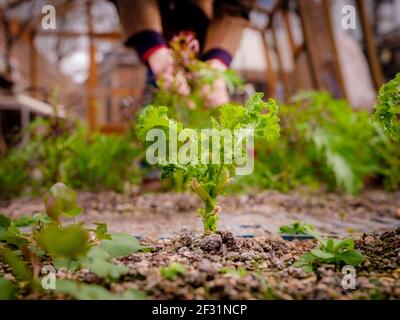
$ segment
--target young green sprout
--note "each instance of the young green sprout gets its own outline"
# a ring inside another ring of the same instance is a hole
[[[362,254],[359,250],[355,249],[355,245],[353,239],[342,239],[344,240],[330,238],[324,239],[316,230],[308,229],[308,234],[312,235],[318,242],[316,247],[303,255],[294,265],[297,267],[301,267],[307,272],[312,272],[319,266],[323,264],[332,264],[338,267],[341,267],[347,265],[358,266],[363,262],[364,258]]]
[[[313,232],[315,227],[311,224],[304,223],[300,221],[296,221],[289,225],[282,225],[278,231],[282,234],[299,235],[307,235]]]
[[[219,134],[224,131],[224,136],[218,136],[219,143],[214,144],[213,137],[207,140],[202,134],[203,130],[185,129],[182,124],[168,117],[168,108],[162,107],[149,106],[140,114],[136,128],[137,137],[148,145],[147,154],[151,150],[158,155],[157,160],[151,162],[158,164],[162,170],[162,179],[176,175],[181,176],[183,181],[187,181],[191,188],[200,198],[204,202],[204,207],[197,210],[203,221],[205,234],[215,233],[217,227],[217,223],[221,209],[217,200],[219,195],[223,194],[240,167],[236,161],[225,161],[226,154],[240,148],[239,152],[243,158],[248,154],[247,138],[252,137],[254,142],[271,142],[278,139],[280,131],[277,103],[271,98],[267,103],[263,101],[263,94],[257,93],[244,106],[228,104],[220,108],[218,119],[210,118],[211,132]],[[195,156],[190,158],[192,160],[185,162],[171,161],[171,158],[176,160],[176,152],[180,155],[182,150],[194,151]],[[154,128],[165,134],[163,140],[149,146],[149,141],[155,141]],[[160,156],[161,150],[167,150],[168,155]],[[171,137],[181,137],[181,134],[187,138],[175,140]],[[174,151],[174,145],[178,148],[180,152]],[[172,129],[177,132],[171,134]],[[156,151],[155,144],[159,147]]]

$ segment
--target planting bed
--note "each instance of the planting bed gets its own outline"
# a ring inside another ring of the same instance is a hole
[[[110,232],[127,232],[140,238],[142,244],[153,248],[153,252],[140,252],[113,260],[129,267],[129,272],[116,282],[107,284],[86,269],[76,272],[59,269],[56,277],[77,279],[90,283],[103,284],[113,292],[121,292],[128,288],[137,288],[144,292],[148,298],[165,299],[202,299],[206,298],[253,299],[317,299],[400,298],[400,193],[387,193],[380,191],[368,191],[357,197],[299,190],[288,194],[273,192],[242,196],[227,196],[221,199],[223,210],[218,230],[228,230],[204,237],[202,233],[185,226],[194,226],[201,231],[201,221],[194,213],[199,204],[197,199],[190,194],[151,194],[127,196],[109,192],[97,193],[80,193],[79,200],[86,213],[78,218],[88,224],[98,221],[107,222]],[[292,265],[302,255],[316,245],[316,240],[296,241],[283,241],[278,234],[279,225],[299,220],[313,224],[324,235],[354,238],[356,246],[364,256],[364,262],[357,268],[357,286],[355,290],[344,290],[341,285],[343,274],[332,265],[323,265],[310,274]],[[44,211],[41,199],[19,199],[1,206],[0,211],[15,218],[23,214]],[[12,279],[11,271],[3,263],[0,267],[0,274]],[[42,298],[69,298],[63,295],[48,295],[40,292]],[[38,298],[37,293],[23,296],[27,298]],[[178,263],[174,269],[174,262]]]

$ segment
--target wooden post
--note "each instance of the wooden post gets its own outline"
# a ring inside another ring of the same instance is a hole
[[[295,55],[296,47],[293,34],[291,29],[289,11],[285,8],[283,12],[283,16],[284,22],[287,32],[289,43],[293,54],[293,58]]]
[[[340,64],[338,51],[337,49],[335,37],[332,22],[330,0],[323,0],[323,9],[326,19],[328,38],[329,43],[330,41],[330,46],[332,49],[333,68],[343,96],[348,101],[348,96],[344,80],[342,69]]]
[[[32,30],[29,34],[30,58],[29,56],[30,74],[30,85],[31,93],[32,97],[37,97],[37,52],[34,41],[35,41],[35,32]]]
[[[313,44],[313,36],[311,27],[307,15],[307,9],[304,5],[304,0],[302,1],[298,1],[299,8],[300,12],[300,18],[302,24],[304,45],[307,55],[308,62],[310,69],[310,73],[314,89],[320,90],[322,89],[322,85],[318,77],[318,68],[316,62],[316,55],[318,54],[317,50]]]
[[[276,77],[275,72],[274,72],[271,58],[267,38],[266,40],[267,32],[266,31],[262,32],[261,33],[261,34],[263,41],[265,58],[267,66],[266,73],[266,78],[267,90],[266,94],[271,97],[276,95]]]
[[[379,63],[378,56],[376,48],[374,41],[372,30],[370,25],[364,0],[357,0],[357,5],[359,10],[359,14],[363,31],[364,37],[366,44],[367,51],[369,62],[372,72],[373,80],[377,92],[384,82],[381,68]]]
[[[275,26],[274,25],[274,21],[272,21],[271,26],[272,36],[273,34],[273,40],[275,44],[278,66],[279,70],[278,71],[280,77],[284,88],[284,97],[286,101],[290,96],[291,91],[290,88],[289,80],[283,64],[281,51],[279,45],[278,38],[276,32]]]
[[[89,65],[87,85],[87,117],[89,129],[93,131],[97,129],[97,105],[95,96],[94,91],[97,85],[97,67],[95,57],[96,59],[96,49],[94,41],[91,35],[93,32],[93,28],[92,17],[91,13],[92,1],[90,0],[87,3],[86,11],[86,15],[88,27],[89,47]]]
[[[28,143],[30,137],[28,127],[29,127],[30,119],[30,112],[26,106],[23,106],[21,110],[20,109],[21,115],[21,124],[22,138],[21,142],[23,145],[27,143]]]

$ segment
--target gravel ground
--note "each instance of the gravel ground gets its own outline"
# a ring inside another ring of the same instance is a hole
[[[129,273],[115,283],[106,286],[112,291],[121,292],[127,288],[141,289],[151,299],[400,299],[400,193],[387,193],[380,191],[369,191],[357,197],[346,196],[338,194],[313,193],[299,191],[288,194],[273,192],[243,196],[229,196],[221,199],[221,205],[224,209],[218,230],[229,230],[205,237],[187,225],[201,229],[201,223],[194,212],[199,203],[195,196],[188,194],[150,194],[130,196],[107,192],[97,194],[84,192],[79,195],[79,200],[87,212],[80,218],[87,223],[98,221],[107,222],[111,232],[123,231],[142,237],[142,244],[153,247],[153,251],[133,254],[114,261],[129,266]],[[315,246],[314,240],[288,242],[281,239],[276,233],[278,226],[296,219],[313,223],[323,234],[333,234],[339,237],[351,234],[365,258],[361,266],[357,267],[356,290],[344,290],[341,285],[343,274],[332,265],[323,265],[313,273],[307,273],[292,265],[300,256]],[[40,199],[19,199],[0,206],[0,211],[14,217],[44,210]],[[73,273],[61,268],[58,272],[58,278],[77,278],[85,282],[102,284],[102,280],[86,270]],[[176,261],[184,266],[185,271],[173,280],[166,279],[160,275],[160,268]],[[10,271],[6,265],[0,263],[0,275],[12,279]],[[26,299],[55,298],[50,295],[24,294]]]
[[[129,266],[129,273],[111,285],[105,283],[87,270],[72,272],[62,269],[58,270],[57,278],[75,279],[89,283],[103,284],[114,292],[121,292],[129,288],[139,289],[150,299],[319,299],[400,299],[400,229],[380,234],[365,234],[356,239],[356,247],[361,250],[365,258],[361,266],[357,267],[356,288],[352,290],[343,290],[341,283],[343,276],[341,270],[332,265],[323,265],[313,273],[308,273],[292,265],[300,256],[315,246],[314,240],[288,242],[281,240],[278,236],[270,237],[244,238],[236,237],[230,232],[225,231],[205,237],[194,230],[188,228],[182,230],[180,234],[172,239],[152,241],[142,241],[142,244],[153,247],[153,252],[136,253],[126,257],[115,259],[115,263]],[[174,262],[177,262],[184,266],[184,272],[172,280],[164,278],[160,272],[161,268]],[[22,294],[25,299],[69,298],[62,295],[56,296],[37,294]],[[0,263],[0,275],[10,279],[13,278],[8,267]]]

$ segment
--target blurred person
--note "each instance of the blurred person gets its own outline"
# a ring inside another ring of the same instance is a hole
[[[171,51],[168,47],[168,42],[176,35],[184,31],[193,32],[196,36],[199,46],[200,58],[209,63],[212,68],[223,70],[228,68],[239,45],[248,17],[252,1],[227,0],[130,0],[113,0],[117,7],[125,39],[125,45],[135,49],[143,63],[147,65],[152,77],[156,80],[162,77],[167,88],[173,86],[181,95],[189,95],[190,89],[183,74],[173,74],[173,60]],[[205,85],[201,90],[208,106],[212,107],[227,103],[229,99],[227,88],[224,80],[219,79],[211,85]]]

